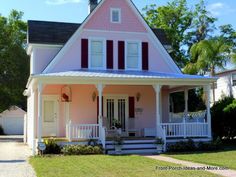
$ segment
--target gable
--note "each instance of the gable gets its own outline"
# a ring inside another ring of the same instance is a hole
[[[126,0],[105,0],[104,4],[95,13],[84,27],[86,29],[102,30],[113,31],[117,31],[136,32],[147,32],[147,31],[143,25],[142,25],[134,12],[130,7]],[[110,16],[110,12],[111,8],[120,9],[121,15],[121,23],[111,23]]]

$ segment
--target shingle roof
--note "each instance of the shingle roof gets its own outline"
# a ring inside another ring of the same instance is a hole
[[[61,45],[65,44],[81,24],[73,23],[56,22],[38,21],[34,21],[30,20],[29,22],[28,20],[28,43],[47,44],[56,44]],[[163,29],[153,29],[153,31],[157,37],[163,45],[170,45],[170,43]]]

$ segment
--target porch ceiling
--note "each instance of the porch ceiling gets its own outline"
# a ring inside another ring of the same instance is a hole
[[[58,72],[54,73],[50,73],[35,75],[32,76],[32,79],[36,79],[39,82],[45,83],[72,84],[95,84],[99,83],[108,84],[113,84],[128,85],[126,84],[135,85],[151,85],[155,84],[168,85],[206,85],[213,82],[217,80],[217,78],[194,75],[179,74],[171,73],[152,72],[148,71],[131,71],[109,70],[104,71],[96,70],[77,70],[79,71]]]

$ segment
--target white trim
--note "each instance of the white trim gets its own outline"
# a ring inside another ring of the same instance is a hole
[[[119,8],[110,8],[110,22],[113,23],[120,24],[121,22],[121,9]],[[111,15],[113,15],[113,11],[118,11],[118,19],[119,17],[118,22],[114,22],[113,20],[113,16]]]
[[[125,40],[125,70],[142,70],[142,44],[141,46],[142,42],[139,40],[135,40],[137,41],[133,40]],[[138,57],[139,55],[138,60],[138,68],[133,68],[135,69],[129,68],[127,66],[127,57],[128,47],[128,43],[133,43],[131,42],[139,44],[138,45],[139,49],[138,53],[139,51]]]
[[[88,38],[89,42],[88,51],[88,68],[92,70],[98,70],[100,69],[105,70],[107,65],[106,60],[106,39],[104,38],[94,37],[90,37],[92,38]],[[91,67],[91,41],[102,41],[103,47],[103,66],[101,67]]]
[[[148,36],[148,33],[146,32],[134,32],[122,31],[118,31],[104,30],[89,29],[84,29],[85,32],[89,32],[98,33],[98,32],[105,33],[113,33],[111,34],[116,33],[124,34],[135,35],[143,35]]]
[[[27,55],[30,55],[32,52],[33,48],[62,48],[63,46],[64,45],[60,45],[54,44],[56,45],[52,44],[47,44],[33,43],[29,43],[26,50],[27,51]]]
[[[55,104],[56,110],[55,110],[57,115],[56,122],[56,136],[60,135],[59,134],[59,127],[60,117],[59,113],[60,115],[59,106],[59,97],[60,99],[59,95],[42,95],[42,109],[44,113],[44,101],[46,100],[50,100],[55,101]],[[42,120],[42,124],[44,124],[43,118]],[[42,135],[43,133],[43,128],[42,130]]]
[[[101,1],[93,11],[92,11],[81,25],[70,38],[66,43],[64,46],[58,53],[54,58],[44,70],[43,73],[47,73],[59,62],[69,49],[79,37],[82,32],[82,31],[84,27],[87,23],[97,11],[102,5],[105,1],[106,0],[101,0]]]

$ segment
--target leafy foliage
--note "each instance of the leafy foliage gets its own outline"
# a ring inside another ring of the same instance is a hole
[[[229,97],[225,97],[214,104],[211,109],[212,121],[212,126],[213,136],[222,138],[231,139],[236,136],[236,121],[235,117],[236,113],[236,102],[233,98]]]
[[[62,153],[65,155],[85,155],[98,154],[102,154],[103,152],[102,148],[100,146],[96,146],[80,145],[68,145],[64,147],[63,146]]]
[[[26,109],[26,100],[22,94],[24,90],[29,74],[29,59],[25,51],[26,41],[27,24],[21,20],[24,13],[14,10],[13,9],[8,18],[4,17],[0,15],[0,112],[8,108],[12,105],[16,105]]]
[[[45,141],[46,149],[44,153],[47,154],[60,154],[61,152],[61,148],[57,143],[55,139],[51,138],[49,139],[45,139]]]
[[[3,127],[0,125],[0,135],[5,135]]]

